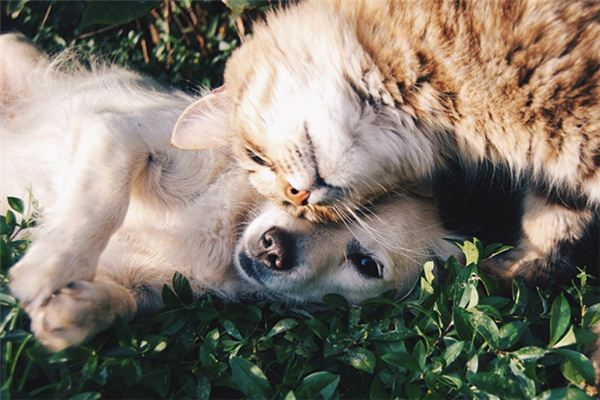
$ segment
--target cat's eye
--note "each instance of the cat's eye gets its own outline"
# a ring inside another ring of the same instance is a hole
[[[258,155],[251,149],[247,147],[246,148],[246,155],[254,162],[262,166],[268,166],[268,162],[264,159]]]
[[[383,278],[383,266],[369,255],[360,253],[350,254],[347,259],[352,263],[359,273],[367,277],[380,279]]]

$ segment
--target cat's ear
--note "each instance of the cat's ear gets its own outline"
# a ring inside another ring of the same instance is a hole
[[[215,148],[229,145],[231,136],[230,115],[231,108],[229,98],[226,89],[222,86],[197,100],[185,109],[178,119],[173,130],[171,137],[171,144],[178,148],[190,150],[202,150]]]

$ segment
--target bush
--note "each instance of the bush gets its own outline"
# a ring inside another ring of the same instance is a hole
[[[447,280],[439,283],[432,273],[433,263],[427,263],[419,285],[407,299],[395,302],[392,292],[354,306],[338,295],[325,295],[323,309],[311,310],[262,302],[223,303],[209,295],[194,302],[189,284],[182,275],[174,275],[172,285],[163,287],[164,307],[154,316],[129,323],[118,319],[110,329],[83,346],[52,354],[45,352],[28,331],[28,319],[7,290],[6,269],[22,255],[27,245],[27,240],[16,240],[17,231],[33,225],[27,218],[17,224],[22,207],[18,199],[8,199],[13,209],[0,218],[0,245],[2,265],[0,296],[1,311],[2,397],[91,399],[96,398],[240,398],[426,398],[462,397],[467,398],[587,398],[585,391],[593,385],[594,370],[590,361],[581,351],[584,345],[596,339],[588,328],[600,320],[600,293],[597,284],[583,271],[557,294],[540,288],[533,290],[518,281],[513,282],[511,295],[505,295],[478,270],[478,262],[503,249],[496,245],[485,247],[476,239],[459,244],[465,254],[466,266],[452,257],[446,263]]]

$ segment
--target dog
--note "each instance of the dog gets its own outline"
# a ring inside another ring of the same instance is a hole
[[[51,60],[18,34],[0,35],[0,136],[2,140],[2,209],[6,209],[6,196],[18,196],[39,207],[28,206],[26,212],[35,212],[38,225],[31,232],[32,245],[22,259],[10,270],[10,289],[31,318],[31,330],[48,349],[55,351],[81,343],[106,327],[118,316],[128,319],[160,307],[162,286],[169,283],[176,270],[186,277],[196,295],[211,291],[226,300],[238,300],[257,295],[282,301],[319,302],[325,293],[339,293],[355,303],[393,289],[401,298],[415,286],[426,260],[445,259],[458,250],[443,238],[451,235],[441,224],[436,207],[429,197],[397,193],[382,197],[356,219],[338,224],[314,225],[280,210],[255,192],[226,146],[210,151],[185,151],[169,145],[174,124],[179,132],[200,123],[203,135],[227,135],[229,116],[218,111],[218,97],[211,92],[202,98],[210,111],[192,121],[177,118],[195,100],[192,96],[164,87],[153,80],[119,67],[97,64],[84,69],[68,53]]]

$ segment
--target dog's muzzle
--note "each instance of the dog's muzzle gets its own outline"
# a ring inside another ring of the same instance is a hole
[[[272,227],[261,235],[259,239],[253,243],[247,243],[247,251],[241,251],[238,256],[239,263],[243,270],[252,278],[263,284],[266,277],[275,273],[284,273],[292,269],[295,263],[295,245],[293,235],[283,229],[276,227]]]

